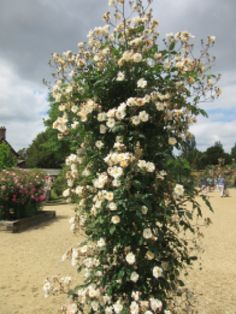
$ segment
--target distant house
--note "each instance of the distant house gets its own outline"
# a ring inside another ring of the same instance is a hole
[[[6,137],[6,128],[2,126],[0,128],[0,143],[4,143],[8,145],[11,151],[16,158],[17,160],[17,164],[20,168],[21,166],[24,162],[24,160],[20,160],[20,156],[19,155],[10,144],[7,140]]]

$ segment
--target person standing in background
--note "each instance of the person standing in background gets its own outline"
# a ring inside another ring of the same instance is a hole
[[[218,181],[219,191],[220,193],[220,197],[224,197],[225,195],[225,185],[226,185],[224,177],[219,177]]]

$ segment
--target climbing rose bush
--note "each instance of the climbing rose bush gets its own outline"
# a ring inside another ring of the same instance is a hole
[[[72,289],[68,289],[62,280],[46,281],[44,288],[46,295],[60,291],[69,292],[71,303],[63,310],[67,313],[128,313],[135,314],[170,313],[172,296],[183,283],[179,277],[182,271],[196,259],[192,251],[197,242],[186,241],[186,233],[197,237],[199,227],[198,222],[201,215],[201,209],[196,197],[198,193],[192,182],[189,166],[177,156],[191,136],[189,126],[196,121],[196,116],[206,114],[198,105],[200,101],[217,97],[221,93],[216,84],[219,77],[211,74],[210,69],[214,59],[210,57],[208,51],[215,41],[215,37],[211,36],[201,42],[202,48],[199,57],[193,57],[192,35],[186,31],[166,35],[163,42],[159,40],[158,21],[152,17],[151,2],[115,0],[110,0],[111,11],[104,14],[105,25],[89,32],[87,42],[78,44],[79,49],[76,54],[69,51],[62,54],[53,54],[52,60],[56,67],[55,75],[57,79],[51,91],[60,113],[52,126],[59,131],[59,137],[69,137],[77,146],[77,150],[66,159],[68,188],[62,193],[70,200],[76,201],[78,205],[71,221],[71,229],[75,232],[83,230],[87,239],[67,251],[62,258],[71,260],[71,265],[84,274],[84,282]]]
[[[30,171],[15,169],[9,170],[4,170],[0,172],[0,219],[5,220],[12,220],[34,215],[40,210],[42,203],[45,199],[45,181],[44,176],[41,172],[37,171]]]

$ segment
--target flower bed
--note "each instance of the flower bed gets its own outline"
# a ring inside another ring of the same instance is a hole
[[[44,184],[45,186],[44,174],[38,171],[28,171],[15,169],[13,170],[4,170],[0,172],[0,220],[14,220],[33,216],[41,210],[42,203],[45,199],[45,193]]]

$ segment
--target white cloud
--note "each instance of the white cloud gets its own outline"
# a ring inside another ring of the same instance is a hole
[[[190,130],[194,134],[196,138],[197,146],[200,150],[204,150],[210,146],[214,145],[215,141],[220,141],[223,145],[225,151],[230,152],[231,148],[236,142],[236,119],[232,121],[216,121],[201,119],[196,125],[192,126]]]
[[[0,59],[0,74],[1,72],[0,81],[0,125],[4,125],[7,129],[7,138],[8,140],[16,150],[22,147],[29,145],[33,139],[43,128],[43,124],[42,119],[48,109],[47,96],[47,92],[46,88],[40,86],[35,83],[24,80],[18,76],[13,67],[2,59]]]

